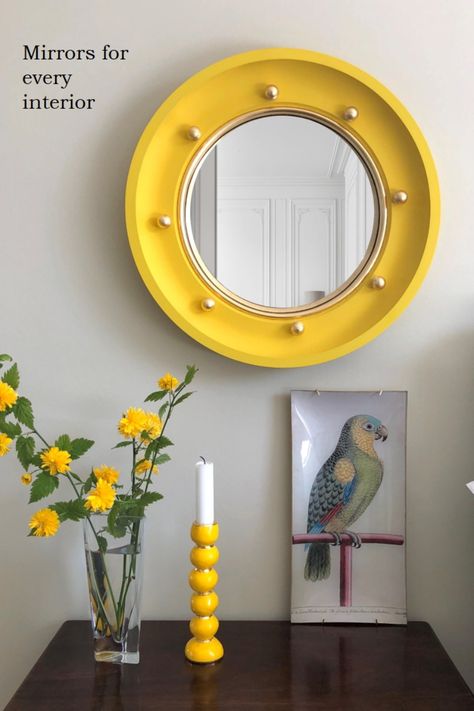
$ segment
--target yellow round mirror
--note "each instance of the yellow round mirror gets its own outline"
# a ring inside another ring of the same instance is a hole
[[[339,60],[305,50],[269,49],[233,56],[201,71],[176,90],[158,110],[143,133],[132,161],[126,193],[127,227],[134,258],[147,287],[165,312],[192,337],[223,355],[249,363],[273,367],[303,366],[336,358],[368,342],[393,321],[411,299],[425,274],[434,250],[439,216],[439,197],[435,170],[427,145],[412,118],[390,92],[368,75]]]

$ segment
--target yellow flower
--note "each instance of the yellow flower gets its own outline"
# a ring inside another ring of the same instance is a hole
[[[115,468],[104,465],[100,467],[94,467],[93,472],[97,480],[101,479],[105,481],[110,484],[113,484],[117,482],[119,478],[119,472]]]
[[[0,456],[3,456],[7,454],[10,448],[12,441],[12,439],[5,434],[4,433],[0,433]]]
[[[147,443],[151,440],[156,439],[160,435],[162,428],[162,422],[160,417],[156,413],[150,412],[146,412],[146,424],[144,428],[148,436],[141,439],[143,442]]]
[[[0,411],[4,411],[14,405],[16,401],[18,396],[15,390],[11,386],[6,383],[0,381]]]
[[[45,508],[35,513],[31,518],[29,522],[29,526],[33,531],[33,535],[40,537],[44,537],[53,536],[57,533],[60,523],[58,514],[53,510],[49,508]]]
[[[180,381],[176,378],[170,373],[168,371],[163,377],[159,379],[158,384],[160,389],[170,391],[174,390],[178,386]]]
[[[20,478],[22,483],[25,485],[29,485],[31,483],[32,479],[32,474],[26,472],[22,474]]]
[[[71,454],[65,450],[60,450],[58,447],[54,446],[39,455],[42,462],[41,468],[49,470],[50,475],[55,475],[59,473],[63,474],[70,470]]]
[[[148,472],[152,464],[151,460],[145,459],[139,462],[135,467],[135,474],[139,476]],[[152,473],[158,473],[158,466],[154,465],[152,469]]]
[[[119,422],[118,427],[119,432],[126,438],[134,438],[141,434],[141,432],[145,430],[147,421],[147,415],[141,408],[129,408]]]
[[[99,478],[95,489],[91,490],[86,499],[84,506],[88,509],[94,511],[105,511],[111,508],[115,502],[116,493],[111,484],[106,481],[105,479]]]

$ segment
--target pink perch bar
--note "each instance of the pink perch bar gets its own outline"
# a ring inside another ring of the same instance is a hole
[[[363,533],[358,535],[362,543],[376,543],[394,545],[404,545],[404,537],[399,535],[387,534],[375,534]],[[330,533],[323,533],[319,534],[296,534],[292,536],[292,544],[300,544],[316,542],[321,542],[333,543],[335,540],[334,536]],[[347,544],[352,543],[352,538],[347,534],[339,534],[343,544]]]

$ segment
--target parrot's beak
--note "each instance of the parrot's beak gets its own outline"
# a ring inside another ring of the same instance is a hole
[[[380,425],[377,429],[375,435],[375,437],[378,441],[378,439],[382,439],[383,442],[387,439],[388,435],[388,431],[386,427],[384,425]]]

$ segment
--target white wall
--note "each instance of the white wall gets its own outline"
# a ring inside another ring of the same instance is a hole
[[[290,425],[289,392],[291,388],[388,388],[409,390],[408,489],[408,608],[410,618],[429,621],[466,678],[473,685],[474,499],[463,486],[472,475],[472,278],[468,263],[473,251],[474,187],[468,158],[474,150],[472,128],[474,99],[463,77],[473,57],[472,30],[474,7],[470,0],[400,0],[396,4],[374,0],[301,0],[290,7],[287,0],[241,0],[237,4],[215,0],[181,0],[165,3],[96,0],[86,11],[83,1],[21,0],[3,5],[2,39],[3,183],[1,264],[2,350],[12,351],[22,366],[24,392],[32,397],[41,426],[50,437],[65,431],[98,439],[96,462],[111,461],[107,448],[115,442],[114,424],[124,407],[139,403],[157,375],[169,368],[179,371],[188,361],[199,364],[198,394],[177,415],[172,434],[177,443],[173,462],[162,471],[163,500],[150,515],[144,607],[148,618],[187,618],[188,527],[193,515],[192,464],[200,452],[216,460],[218,510],[221,526],[221,618],[288,618],[290,582]],[[128,248],[123,222],[123,190],[133,146],[152,112],[176,85],[200,68],[227,55],[252,48],[281,45],[311,48],[341,57],[375,75],[399,96],[421,125],[436,157],[443,198],[443,216],[439,247],[431,271],[415,301],[388,331],[363,349],[334,362],[310,368],[278,371],[260,369],[226,360],[191,341],[162,314],[140,281]],[[1,493],[1,700],[6,701],[64,619],[88,616],[79,527],[70,523],[51,541],[24,537],[30,511],[13,456],[0,461]],[[43,42],[53,47],[95,47],[107,43],[131,49],[130,59],[121,65],[73,65],[75,94],[98,97],[94,112],[19,111],[21,73],[26,71],[20,52],[23,42]],[[243,556],[248,567],[246,576],[235,575]]]

